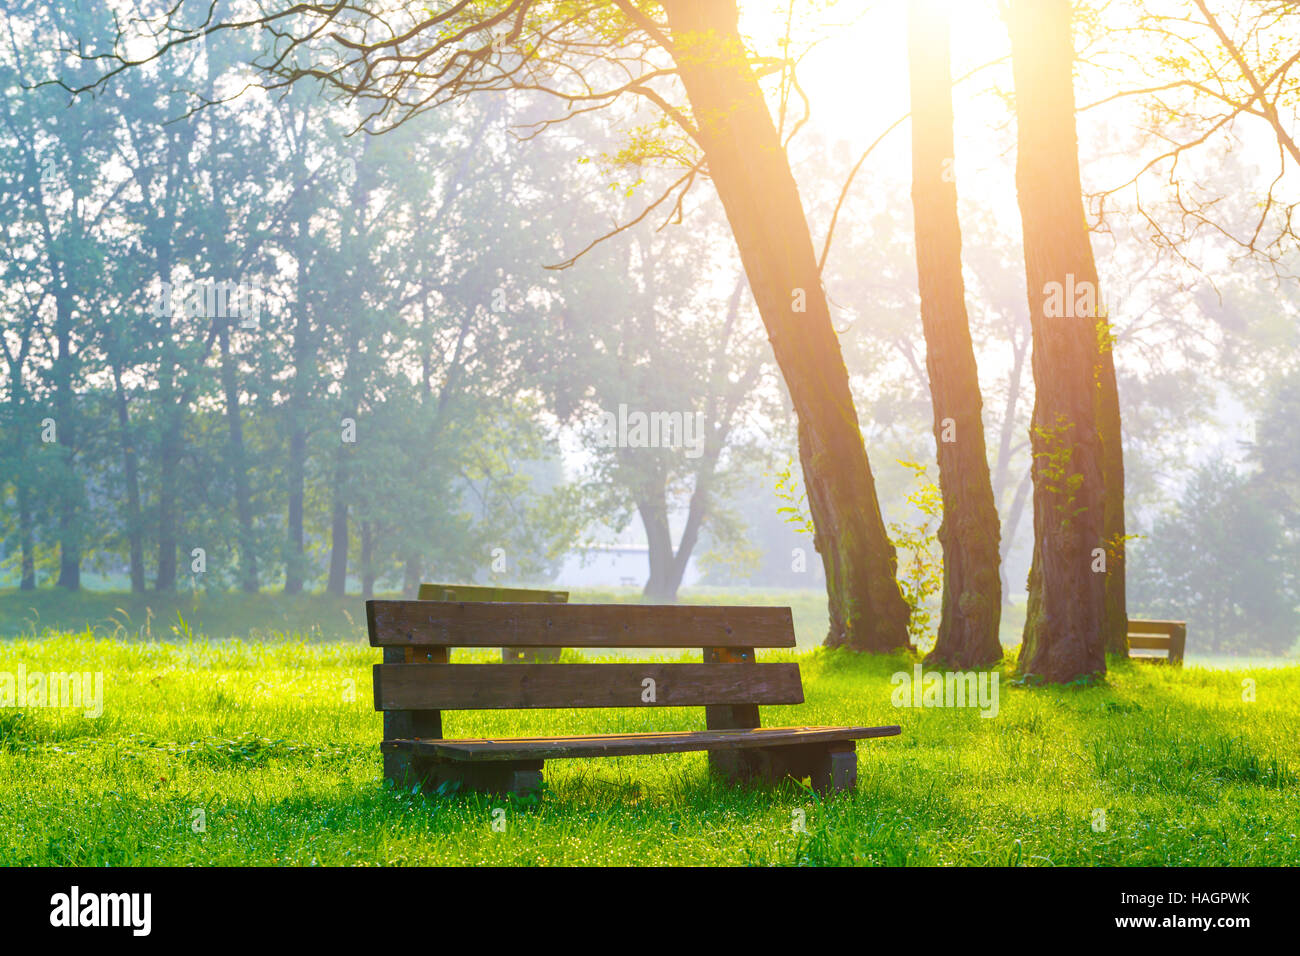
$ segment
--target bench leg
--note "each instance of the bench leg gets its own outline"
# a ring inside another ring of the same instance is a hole
[[[544,760],[510,763],[500,766],[493,764],[483,764],[475,769],[481,774],[477,788],[486,792],[514,794],[522,796],[540,791],[542,787]]]
[[[810,775],[813,788],[819,795],[824,796],[840,791],[851,791],[856,788],[857,778],[857,758],[853,741],[841,741],[828,746],[821,751]]]
[[[382,753],[384,778],[393,782],[396,789],[408,789],[417,785],[426,792],[433,792],[444,778],[440,772],[439,762],[402,751],[395,751]]]
[[[839,791],[856,788],[857,764],[854,742],[850,740],[811,745],[798,745],[755,748],[711,755],[711,767],[729,782],[753,782],[775,784],[788,777],[798,780],[809,778],[815,791],[822,796]],[[714,756],[724,759],[713,760]]]
[[[731,784],[747,781],[759,775],[752,753],[742,750],[708,751],[708,762],[710,773],[725,782]]]

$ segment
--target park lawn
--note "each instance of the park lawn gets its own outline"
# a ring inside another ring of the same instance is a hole
[[[902,736],[860,743],[858,791],[824,801],[790,781],[775,789],[731,788],[709,781],[704,754],[551,762],[540,801],[455,794],[438,798],[384,788],[377,747],[382,722],[371,706],[370,671],[378,652],[356,641],[139,641],[50,633],[0,641],[0,671],[103,671],[104,712],[97,720],[54,708],[0,709],[0,863],[15,865],[783,864],[1272,865],[1300,863],[1300,667],[1227,672],[1118,662],[1102,686],[1032,689],[1011,686],[1003,673],[998,717],[981,718],[978,710],[893,708],[890,675],[913,667],[908,656],[873,657],[821,650],[769,656],[801,662],[808,703],[763,709],[766,724],[901,724]],[[702,728],[702,708],[624,710],[451,713],[447,735]],[[1255,702],[1243,702],[1242,680],[1255,679]],[[493,829],[494,810],[504,810],[504,833]],[[793,832],[801,810],[807,833]]]

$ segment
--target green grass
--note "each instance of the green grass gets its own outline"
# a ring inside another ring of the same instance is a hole
[[[891,674],[912,668],[912,659],[801,651],[807,704],[763,709],[765,723],[902,724],[902,736],[859,744],[859,788],[824,802],[793,781],[774,788],[731,788],[710,780],[703,754],[550,762],[540,801],[457,795],[433,797],[384,789],[377,746],[382,728],[370,697],[370,668],[378,654],[355,638],[325,643],[307,640],[148,641],[49,632],[0,642],[0,671],[102,671],[105,711],[97,720],[55,708],[0,709],[0,863],[13,865],[772,864],[1280,865],[1300,863],[1300,667],[1228,672],[1117,662],[1102,686],[1041,689],[1015,688],[1003,673],[998,717],[986,720],[974,709],[901,709],[891,706]],[[460,713],[445,718],[448,736],[701,728],[702,708]],[[1256,702],[1242,701],[1242,680],[1256,680]],[[493,809],[505,810],[506,832],[492,830]],[[796,810],[805,814],[807,834],[791,832]],[[1105,810],[1105,830],[1093,830],[1096,810]],[[197,809],[204,812],[205,831],[193,832]]]

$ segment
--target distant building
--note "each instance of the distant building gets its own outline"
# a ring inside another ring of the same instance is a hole
[[[554,583],[554,587],[633,587],[640,589],[644,587],[649,575],[648,547],[632,545],[600,545],[573,552],[566,556],[558,577]],[[682,581],[683,586],[690,586],[698,582],[700,576],[693,554],[688,563]]]

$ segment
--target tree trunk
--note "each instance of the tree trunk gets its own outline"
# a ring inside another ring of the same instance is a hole
[[[122,380],[121,367],[115,363],[113,371],[116,410],[122,445],[123,471],[127,497],[127,524],[131,589],[133,593],[145,593],[146,586],[138,459],[131,428],[128,399]]]
[[[1014,453],[1012,445],[1015,432],[1015,417],[1021,395],[1025,360],[1029,350],[1029,342],[1022,343],[1015,338],[1015,329],[1012,325],[1010,329],[1013,356],[1012,367],[1008,377],[1007,394],[999,430],[997,464],[992,477],[995,502],[1001,506],[1005,501],[1009,484],[1010,462]],[[1024,502],[1031,481],[1028,469],[1017,485],[1003,525],[999,551],[1003,607],[1009,606],[1011,589],[1007,575],[1007,557],[1014,545]]]
[[[161,331],[163,339],[160,350],[157,397],[162,428],[158,445],[158,489],[157,496],[158,530],[155,590],[165,592],[174,590],[177,570],[177,548],[174,505],[176,472],[179,454],[179,429],[176,381],[175,330],[170,309],[164,307]],[[159,277],[164,283],[171,280],[171,244],[170,230],[162,240],[157,253]],[[175,200],[170,205],[171,214],[164,220],[169,230],[174,227]],[[175,191],[175,182],[168,179],[168,194]]]
[[[302,594],[304,581],[304,497],[306,442],[305,428],[297,422],[297,415],[291,411],[294,418],[291,426],[287,475],[288,483],[288,534],[286,558],[284,595]]]
[[[1105,647],[1108,652],[1128,657],[1126,589],[1126,536],[1124,478],[1121,418],[1112,345],[1108,334],[1103,342],[1102,363],[1098,394],[1100,406],[1099,428],[1101,433],[1105,498],[1104,514],[1106,559]],[[1106,331],[1110,332],[1108,318]]]
[[[74,420],[75,384],[73,374],[71,303],[66,289],[56,296],[58,350],[54,360],[56,423],[62,471],[60,485],[58,529],[60,549],[60,563],[56,585],[76,592],[80,587],[81,525],[81,501],[83,490],[76,471],[75,448],[77,433]]]
[[[305,573],[304,506],[307,441],[306,423],[309,378],[313,371],[308,365],[311,350],[309,344],[310,326],[307,290],[309,279],[307,264],[309,233],[308,211],[303,205],[297,218],[295,255],[297,259],[296,282],[296,316],[293,351],[294,369],[289,406],[289,458],[287,472],[288,490],[288,539],[286,543],[284,595],[293,595],[302,593]]]
[[[1024,676],[1061,683],[1105,672],[1106,575],[1093,572],[1095,549],[1105,547],[1105,494],[1098,386],[1102,376],[1102,352],[1099,347],[1097,277],[1083,208],[1072,83],[1073,49],[1069,0],[1011,0],[1009,20],[1012,45],[1018,131],[1017,189],[1023,227],[1025,264],[1033,339],[1032,366],[1036,388],[1031,433],[1035,546],[1029,581],[1028,611],[1019,665]]]
[[[10,407],[15,430],[15,439],[12,447],[15,451],[14,480],[18,517],[20,560],[20,591],[28,591],[36,589],[34,528],[35,524],[32,497],[33,481],[30,431],[25,406],[25,392],[21,382],[22,360],[10,364],[11,388]]]
[[[999,523],[987,461],[978,375],[965,303],[956,187],[951,172],[954,150],[948,18],[940,6],[925,0],[911,0],[909,11],[909,54],[912,115],[913,199],[919,291],[944,515],[938,534],[943,553],[944,579],[941,616],[936,644],[926,660],[958,669],[992,666],[1002,658],[999,636],[1001,585],[999,570]]]
[[[327,593],[340,596],[345,595],[349,543],[348,506],[344,493],[344,467],[343,456],[345,452],[341,450],[339,454],[340,458],[336,468],[333,496],[331,530],[331,550],[327,584]]]
[[[36,565],[35,542],[32,536],[31,495],[26,484],[26,476],[21,476],[22,483],[18,485],[18,526],[19,548],[22,548],[22,570],[18,585],[18,591],[36,591]]]
[[[174,590],[176,582],[178,550],[175,504],[175,489],[180,452],[179,424],[174,401],[167,400],[172,397],[169,390],[168,396],[163,399],[163,414],[164,424],[159,449],[158,532],[157,571],[155,589],[161,592]]]
[[[360,537],[360,565],[362,585],[362,600],[368,600],[373,599],[375,575],[373,569],[373,549],[372,526],[370,521],[366,520],[361,522]]]
[[[403,595],[408,599],[416,599],[418,592],[421,575],[421,558],[415,554],[409,554],[404,563]]]
[[[786,155],[740,37],[736,0],[664,0],[675,62],[691,104],[711,176],[728,217],[750,285],[798,418],[799,450],[816,542],[826,571],[830,625],[826,644],[866,651],[888,651],[910,645],[907,628],[910,612],[896,580],[896,555],[884,525],[839,343],[834,332],[803,207]]]
[[[1024,506],[1032,484],[1032,472],[1026,472],[1023,476],[1014,493],[1004,528],[1005,534],[1002,539],[1000,549],[1000,559],[1003,576],[1004,597],[1007,589],[1007,584],[1005,574],[1009,554],[1014,544],[1020,521],[1024,511]]]
[[[672,582],[672,573],[674,553],[663,485],[655,489],[656,495],[639,497],[637,507],[646,534],[648,549],[649,576],[643,591],[643,597],[649,600],[672,603],[676,601],[677,586]]]
[[[228,460],[231,469],[236,501],[236,511],[239,529],[240,578],[241,590],[246,593],[257,593],[260,588],[247,457],[243,438],[241,408],[236,365],[229,343],[229,321],[222,325],[219,336],[222,386],[225,400],[228,434]]]

